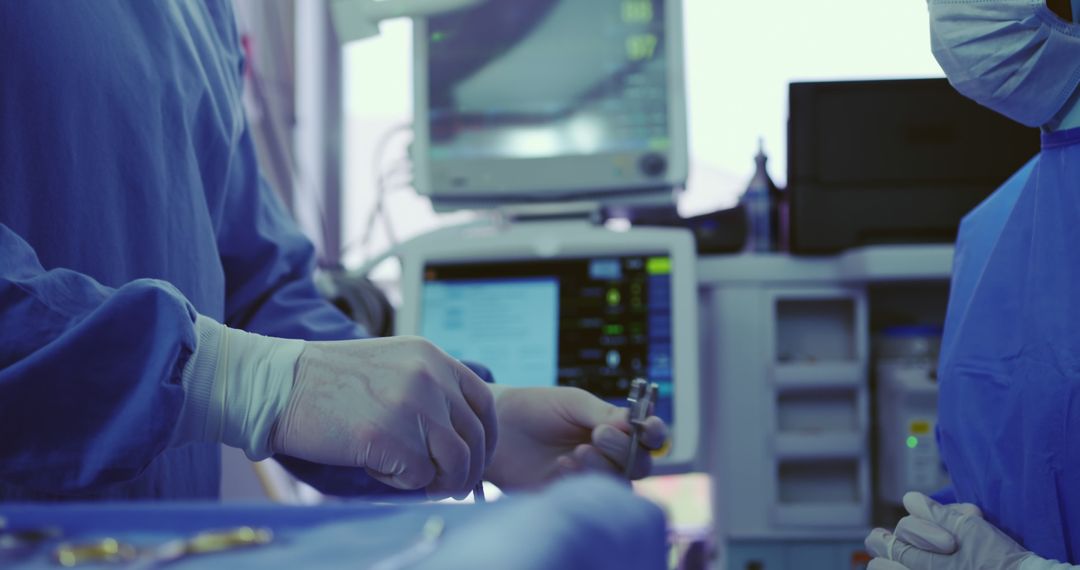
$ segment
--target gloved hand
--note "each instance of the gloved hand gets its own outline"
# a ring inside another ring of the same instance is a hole
[[[599,471],[622,475],[631,440],[627,409],[612,405],[585,391],[575,388],[516,388],[494,385],[499,431],[498,445],[486,478],[501,487],[509,489],[537,487],[562,475],[583,471]],[[651,469],[650,450],[660,448],[667,438],[667,427],[658,417],[649,417],[645,423],[645,428],[632,472],[634,478],[645,477]]]
[[[307,343],[297,363],[291,396],[271,435],[273,451],[324,464],[364,467],[373,478],[391,486],[404,489],[425,488],[430,498],[463,497],[480,481],[496,449],[497,433],[494,400],[488,385],[465,366],[425,340],[412,337],[393,337],[367,340]]]
[[[904,504],[910,515],[901,520],[894,535],[883,529],[874,529],[864,542],[868,550],[876,558],[868,565],[868,570],[950,570],[1019,570],[1026,559],[1034,556],[998,529],[983,519],[981,512],[976,506],[968,504],[943,506],[921,493],[908,493],[904,498]]]

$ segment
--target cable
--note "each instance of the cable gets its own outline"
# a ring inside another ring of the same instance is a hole
[[[365,259],[368,257],[368,249],[374,235],[376,223],[381,222],[393,249],[398,245],[399,240],[387,208],[386,197],[389,191],[410,185],[412,181],[412,165],[407,155],[394,162],[384,171],[382,165],[387,150],[394,138],[400,134],[412,131],[412,122],[407,122],[394,125],[382,134],[376,144],[371,163],[376,192],[375,199],[364,225],[364,229],[360,240],[347,243],[342,248],[343,255],[358,245],[363,249]],[[402,173],[408,177],[404,180],[389,180],[393,176],[400,176]]]
[[[275,178],[283,183],[292,182],[294,193],[308,197],[314,205],[318,215],[320,236],[324,245],[330,243],[329,226],[325,206],[321,194],[313,189],[313,185],[301,176],[294,156],[285,142],[286,138],[273,113],[274,108],[270,103],[267,94],[267,82],[252,56],[246,63],[249,71],[248,80],[256,103],[262,110],[265,118],[264,125],[269,134],[266,144],[267,151],[271,156],[271,167],[279,171]],[[320,265],[325,264],[325,259],[320,259]],[[290,213],[293,209],[291,203],[288,207]],[[320,255],[326,255],[324,250]]]
[[[402,159],[392,165],[382,176],[387,191],[411,186],[413,183],[413,171],[411,161],[407,159]],[[398,177],[398,181],[393,179],[394,175]]]
[[[384,133],[376,145],[372,163],[372,170],[376,177],[376,200],[374,209],[382,219],[383,224],[392,247],[396,246],[398,241],[388,214],[385,210],[386,182],[382,169],[382,163],[387,148],[395,136],[401,133],[412,133],[412,123],[403,123],[394,126]],[[368,238],[373,233],[368,231]],[[367,246],[366,240],[363,246]]]
[[[364,276],[369,275],[372,270],[387,260],[393,258],[400,258],[400,254],[410,242],[407,241],[396,245],[389,248],[377,256],[366,261],[358,268],[349,273]],[[497,214],[489,216],[482,216],[478,218],[442,227],[437,231],[463,230],[469,228],[484,227],[488,227],[501,223]]]

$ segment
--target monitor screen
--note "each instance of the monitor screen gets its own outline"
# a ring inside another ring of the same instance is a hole
[[[598,194],[656,192],[670,201],[670,189],[685,183],[687,171],[680,0],[486,0],[473,8],[437,15],[416,23],[416,114],[418,187],[438,204],[472,199],[482,205],[594,196]]]
[[[669,142],[662,0],[491,0],[475,10],[429,18],[429,80],[428,84],[431,155],[434,159],[461,157],[508,157],[529,158],[620,151],[666,150]]]
[[[420,334],[458,359],[477,362],[491,369],[498,384],[521,387],[566,386],[580,387],[618,405],[625,405],[632,379],[640,377],[659,384],[655,413],[671,425],[674,420],[672,354],[672,259],[667,256],[632,255],[590,258],[471,263],[430,263],[425,266],[420,297]]]

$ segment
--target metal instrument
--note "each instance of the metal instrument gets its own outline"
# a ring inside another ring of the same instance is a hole
[[[624,477],[631,478],[633,467],[635,463],[645,420],[652,414],[658,387],[657,383],[650,383],[641,378],[633,379],[629,395],[627,399],[630,406],[629,421],[632,428],[631,443],[624,471]]]
[[[131,545],[123,543],[111,538],[106,538],[99,541],[75,544],[67,543],[59,545],[54,552],[54,559],[57,564],[66,567],[72,567],[83,564],[123,562],[136,560],[137,550]]]
[[[63,534],[59,527],[47,527],[23,529],[8,529],[7,520],[0,516],[0,561],[25,555],[46,542],[58,538]]]
[[[61,544],[54,552],[54,560],[62,566],[71,567],[84,564],[114,562],[129,562],[128,570],[153,568],[190,556],[208,554],[267,544],[273,540],[273,533],[269,529],[244,526],[230,529],[202,532],[192,537],[168,541],[159,545],[140,550],[131,545],[123,543],[111,538],[106,538],[99,541],[80,544]]]
[[[141,556],[138,564],[133,568],[153,568],[190,556],[209,554],[269,544],[273,539],[273,532],[268,529],[243,526],[236,528],[202,532],[190,538],[170,541],[153,548]]]

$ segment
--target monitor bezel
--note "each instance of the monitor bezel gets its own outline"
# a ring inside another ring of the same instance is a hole
[[[427,68],[428,56],[428,22],[426,18],[415,18],[413,28],[414,178],[417,191],[429,197],[438,209],[497,207],[515,204],[575,200],[595,202],[646,195],[671,202],[672,190],[685,187],[689,172],[689,161],[682,0],[663,0],[665,13],[665,47],[667,58],[668,119],[670,146],[663,154],[668,164],[665,174],[657,177],[637,176],[631,181],[614,175],[610,155],[578,155],[544,158],[504,158],[461,160],[455,171],[465,173],[486,172],[485,179],[473,186],[455,189],[433,188],[430,157],[431,142]]]
[[[645,255],[670,257],[673,270],[671,276],[672,342],[675,424],[673,428],[670,454],[654,461],[654,473],[676,473],[691,470],[697,459],[703,418],[699,361],[699,333],[697,311],[696,251],[692,235],[686,230],[674,228],[636,228],[622,232],[575,222],[530,222],[507,227],[449,228],[424,235],[404,245],[401,253],[403,301],[396,320],[397,334],[418,336],[421,325],[420,303],[425,269],[430,264],[510,262]]]

